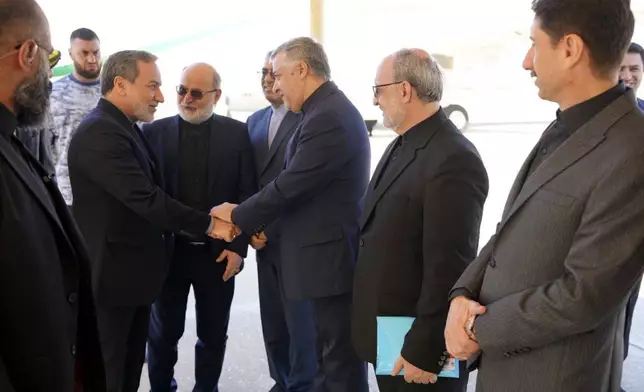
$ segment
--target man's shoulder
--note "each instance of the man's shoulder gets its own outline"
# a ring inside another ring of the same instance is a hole
[[[178,124],[178,115],[167,117],[161,119],[155,120],[151,122],[143,124],[140,129],[146,134],[156,132],[161,129],[164,129],[176,123]]]
[[[216,114],[213,114],[211,121],[218,126],[220,126],[227,130],[238,131],[240,130],[245,131],[246,129],[246,124],[240,121],[229,117]]]
[[[262,117],[269,111],[271,110],[271,106],[269,105],[265,107],[256,111],[249,116],[248,121],[252,121],[250,120],[256,121],[260,119]]]

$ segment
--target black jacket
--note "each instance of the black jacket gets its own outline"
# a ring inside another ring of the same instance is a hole
[[[480,223],[488,190],[487,173],[475,148],[456,128],[441,110],[434,115],[413,127],[403,137],[397,159],[389,161],[390,168],[383,173],[383,163],[388,159],[391,147],[385,153],[374,174],[367,192],[365,208],[361,221],[360,246],[355,278],[352,329],[354,345],[359,355],[365,360],[375,363],[377,339],[376,316],[410,316],[417,317],[405,339],[401,355],[413,365],[433,373],[439,373],[445,358],[444,330],[448,309],[448,292],[477,253]],[[378,186],[374,188],[375,180],[379,180]]]
[[[102,98],[97,107],[87,115],[72,138],[69,148],[68,161],[71,183],[74,196],[73,213],[89,248],[92,261],[92,276],[97,304],[109,306],[140,306],[152,304],[160,292],[169,267],[166,251],[166,237],[174,232],[185,231],[195,235],[203,235],[208,229],[211,220],[208,214],[185,206],[173,199],[163,191],[163,177],[158,162],[142,134],[118,108]]]
[[[76,362],[80,363],[85,392],[105,391],[104,367],[99,342],[91,286],[88,255],[85,246],[54,181],[12,134],[17,124],[15,117],[5,106],[0,105],[0,299],[0,392],[69,392],[74,390]]]

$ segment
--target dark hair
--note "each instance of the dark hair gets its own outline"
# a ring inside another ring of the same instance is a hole
[[[120,76],[131,83],[134,83],[139,74],[138,62],[151,63],[156,61],[157,57],[149,52],[137,50],[125,50],[110,55],[103,65],[103,70],[101,73],[101,93],[103,96],[109,93],[114,87],[114,81],[117,76]]]
[[[579,35],[589,49],[591,61],[597,74],[603,77],[619,68],[634,31],[634,19],[629,0],[532,0],[532,9],[539,20],[542,28],[550,37],[553,45],[559,42],[564,35],[573,34]]]
[[[95,40],[100,41],[98,37],[95,32],[90,29],[86,28],[79,28],[71,33],[70,40],[71,41],[75,40],[73,39],[78,39],[86,41],[91,41]]]
[[[642,59],[643,64],[644,62],[644,48],[640,45],[634,42],[632,42],[628,48],[627,51],[627,53],[634,53],[639,54]]]

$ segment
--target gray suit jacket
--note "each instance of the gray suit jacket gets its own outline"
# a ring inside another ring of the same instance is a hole
[[[563,144],[524,182],[535,149],[522,167],[510,192],[503,215],[496,232],[474,262],[469,266],[453,289],[467,288],[479,302],[487,306],[487,313],[477,318],[475,329],[482,352],[479,361],[477,391],[492,392],[594,392],[619,391],[622,352],[623,310],[627,296],[644,269],[644,113],[638,109],[634,94],[629,90],[579,129]]]

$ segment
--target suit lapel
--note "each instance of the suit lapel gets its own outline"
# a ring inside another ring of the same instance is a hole
[[[370,215],[375,205],[374,190],[375,185],[378,181],[379,177],[381,176],[384,165],[389,159],[389,157],[397,140],[396,137],[389,145],[383,154],[373,174],[368,187],[367,192],[367,197],[365,203],[365,212],[362,219],[361,223],[361,227],[363,227],[367,219]]]
[[[268,147],[268,135],[270,120],[272,113],[272,108],[268,107],[257,122],[257,126],[253,130],[251,137],[256,153],[256,162],[258,173],[258,178],[265,169],[267,156],[269,150]]]
[[[525,183],[528,172],[532,163],[535,158],[539,148],[539,142],[537,142],[524,162],[518,173],[512,186],[505,204],[502,216],[504,218],[509,212],[514,203],[523,187]],[[542,134],[542,135],[546,133],[553,125],[554,127],[555,122],[552,122],[548,127]]]
[[[163,134],[161,136],[163,140],[164,161],[168,163],[164,165],[165,168],[169,168],[165,179],[172,190],[174,197],[178,194],[178,186],[179,176],[178,169],[180,164],[179,159],[180,137],[180,118],[178,114],[173,120],[171,126],[167,127],[167,129],[162,130]]]
[[[441,111],[434,115],[438,116],[438,122],[433,126],[424,125],[423,134],[413,142],[409,140],[399,147],[402,149],[400,157],[397,162],[389,162],[389,165],[393,165],[392,170],[380,180],[376,188],[375,185],[379,176],[383,175],[384,165],[392,151],[395,141],[389,146],[388,150],[379,163],[370,183],[368,190],[366,206],[361,223],[361,229],[364,228],[377,204],[389,188],[407,167],[413,162],[417,155],[417,151],[425,147],[436,133],[443,125],[447,118],[444,113]],[[416,130],[421,132],[421,129]]]
[[[208,159],[210,163],[208,167],[208,189],[211,190],[214,186],[217,175],[217,171],[222,159],[226,157],[225,150],[225,146],[227,145],[224,134],[217,131],[217,115],[214,113],[210,120],[209,138],[210,144]]]
[[[533,194],[559,174],[589,153],[605,140],[605,133],[611,126],[635,107],[635,97],[627,93],[615,101],[579,129],[568,139],[528,177],[522,188],[519,182],[520,176],[513,186],[513,190],[518,186],[520,190],[509,210],[503,219],[500,228],[502,228]],[[523,170],[527,170],[525,163]]]
[[[43,183],[39,187],[37,181],[42,181],[46,174],[45,170],[38,167],[39,163],[32,159],[31,160],[32,165],[41,177],[37,177],[30,169],[27,162],[20,156],[10,144],[11,142],[4,137],[0,137],[0,155],[3,155],[11,167],[16,173],[20,179],[36,198],[45,211],[60,229],[60,230],[67,239],[71,247],[71,243],[63,227],[55,208],[53,199],[48,192],[47,186]],[[20,149],[25,149],[21,144]],[[26,155],[30,154],[25,151]]]
[[[297,115],[289,111],[285,116],[280,125],[273,141],[269,150],[263,166],[261,172],[258,174],[261,176],[271,162],[282,143],[284,143],[287,135],[291,134],[291,130],[297,126],[299,119]],[[268,129],[270,122],[270,115],[268,118],[266,129],[266,134],[268,137]],[[268,143],[266,139],[266,146]]]

